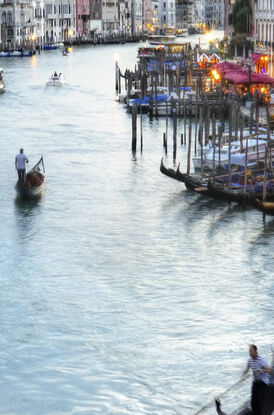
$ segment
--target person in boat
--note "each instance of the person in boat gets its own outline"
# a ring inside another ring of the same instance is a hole
[[[243,377],[247,374],[250,368],[252,369],[253,373],[253,377],[251,397],[251,403],[252,411],[253,415],[266,415],[266,407],[268,396],[268,392],[270,381],[270,375],[272,371],[265,358],[259,355],[257,346],[254,343],[249,346],[249,354],[250,356],[247,362],[247,366],[243,373]]]
[[[16,154],[15,161],[15,167],[17,170],[18,176],[18,180],[19,182],[23,182],[24,180],[26,169],[26,163],[30,162],[24,152],[23,148],[22,147],[17,155]]]
[[[58,77],[57,71],[55,71],[53,75],[53,77]]]

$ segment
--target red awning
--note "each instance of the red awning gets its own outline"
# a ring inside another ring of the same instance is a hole
[[[251,73],[249,77],[249,72],[246,70],[240,69],[242,70],[237,71],[233,71],[225,73],[223,79],[226,80],[230,81],[236,84],[250,84],[248,83],[255,84],[274,84],[274,78],[264,74],[259,74],[252,72]]]
[[[228,71],[241,69],[241,66],[238,64],[230,62],[220,62],[222,63],[215,64],[213,67],[213,68],[222,73]]]

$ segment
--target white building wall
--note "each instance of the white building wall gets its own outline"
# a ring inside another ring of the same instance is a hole
[[[76,26],[75,13],[76,7],[75,0],[44,0],[45,14],[44,42],[56,43],[68,40],[70,36],[75,37],[76,30]]]
[[[160,29],[171,28],[175,28],[176,24],[176,13],[175,0],[160,0],[159,3],[159,25]]]
[[[132,34],[135,35],[142,32],[143,28],[143,15],[142,4],[142,0],[132,0],[131,11],[132,9]]]
[[[255,11],[255,37],[258,42],[262,43],[269,46],[274,43],[274,0],[258,0],[257,5]]]

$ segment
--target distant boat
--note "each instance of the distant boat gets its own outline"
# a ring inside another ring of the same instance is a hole
[[[46,86],[55,86],[60,87],[64,85],[64,78],[62,74],[60,73],[58,76],[56,73],[52,75],[46,83]]]
[[[49,44],[43,46],[43,50],[56,50],[57,49],[57,45]]]
[[[29,57],[33,55],[32,51],[28,50],[15,50],[11,51],[5,51],[0,52],[0,57]]]
[[[43,158],[42,156],[39,161],[35,165],[26,175],[23,182],[17,181],[16,189],[20,197],[31,199],[41,196],[42,192],[44,188],[45,178],[46,176]]]

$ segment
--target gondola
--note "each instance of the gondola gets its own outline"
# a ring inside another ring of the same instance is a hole
[[[43,158],[42,156],[40,159],[25,176],[22,182],[18,180],[16,185],[16,189],[19,196],[23,198],[32,199],[40,197],[42,193],[44,188],[45,178],[46,176]]]
[[[249,401],[245,403],[244,403],[238,410],[233,412],[231,415],[252,415],[252,412],[249,406],[250,405]],[[218,415],[228,415],[227,413],[222,411],[221,407],[221,403],[219,399],[215,399],[215,401],[216,411]]]
[[[208,188],[207,189],[208,178],[206,177],[197,176],[189,175],[187,174],[185,178],[185,185],[187,189],[192,190],[198,193],[201,193],[205,195],[209,195]]]
[[[164,165],[163,160],[163,158],[162,158],[160,166],[160,171],[167,176],[179,181],[184,182],[186,174],[182,173],[179,169],[179,165],[178,168],[175,170],[170,168],[166,168]]]
[[[240,185],[233,185],[229,188],[227,184],[218,182],[213,183],[212,180],[208,180],[207,186],[209,194],[213,197],[217,199],[224,200],[231,202],[244,203],[248,202],[250,194],[247,187],[247,191],[244,191],[244,186]]]
[[[224,412],[222,411],[221,404],[219,399],[215,399],[215,401],[216,411],[218,415],[252,415],[253,413],[251,409],[251,407],[250,400],[247,401],[239,408],[230,413]],[[264,403],[264,408],[262,412],[262,415],[273,415],[274,411],[274,385],[270,383],[269,387]]]
[[[251,201],[252,206],[256,208],[265,214],[269,215],[274,216],[274,202],[272,201],[264,201],[258,198],[252,196]]]

